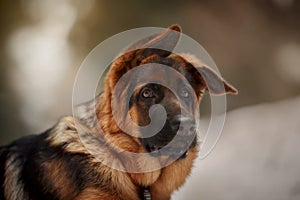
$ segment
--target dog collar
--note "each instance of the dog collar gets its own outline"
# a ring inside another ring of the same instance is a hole
[[[151,199],[150,187],[141,187],[142,195],[142,200],[151,200],[152,198]]]

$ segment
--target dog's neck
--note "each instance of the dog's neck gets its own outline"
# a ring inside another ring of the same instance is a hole
[[[144,173],[127,173],[131,179],[132,183],[136,186],[137,190],[141,199],[149,200],[158,198],[163,199],[170,199],[171,193],[184,183],[185,179],[188,175],[192,166],[193,161],[195,158],[197,153],[196,149],[190,152],[189,151],[189,156],[183,160],[177,161],[166,167],[155,171]],[[88,128],[95,130],[95,126],[99,124],[99,119],[103,120],[112,126],[111,121],[105,121],[107,113],[99,113],[105,106],[105,101],[102,100],[103,96],[98,96],[97,99],[81,105],[77,108],[81,111],[77,117]],[[138,152],[142,149],[140,145],[136,144],[133,140],[129,140],[131,141],[130,145],[126,145],[126,142],[118,143],[120,147],[127,150],[131,152]],[[121,162],[125,168],[131,168],[131,165],[136,165],[136,163],[130,162],[124,162],[122,157],[119,158]],[[105,140],[112,140],[109,142],[114,142],[112,137],[110,139],[111,133],[102,137]],[[131,137],[126,134],[122,134],[123,141],[127,141],[127,137]],[[155,163],[159,161],[157,161],[153,160],[149,163]],[[110,127],[111,130],[114,127]],[[138,162],[141,163],[146,163],[144,162]]]
[[[141,185],[140,189],[141,193],[141,200],[152,200],[150,189],[150,187],[142,187]]]

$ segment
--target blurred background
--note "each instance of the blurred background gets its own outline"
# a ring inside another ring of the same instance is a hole
[[[52,126],[57,120],[59,116],[71,114],[72,88],[77,70],[89,52],[98,44],[109,37],[125,30],[141,27],[167,27],[174,23],[180,24],[186,34],[198,41],[210,54],[216,63],[224,78],[239,89],[239,96],[228,96],[228,115],[222,136],[213,152],[206,159],[197,161],[192,175],[185,186],[174,195],[175,199],[300,199],[300,27],[300,0],[258,0],[180,1],[170,0],[160,1],[156,0],[148,1],[130,0],[126,1],[90,0],[59,1],[55,0],[0,0],[0,131],[0,145],[5,144],[20,136],[40,132]]]

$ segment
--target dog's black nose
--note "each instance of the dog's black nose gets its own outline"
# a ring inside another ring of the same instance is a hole
[[[182,134],[190,135],[195,133],[196,129],[196,125],[195,121],[193,117],[188,116],[176,115],[171,121],[171,126],[174,131],[178,131]]]

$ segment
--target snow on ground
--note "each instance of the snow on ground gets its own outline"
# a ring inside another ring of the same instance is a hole
[[[281,200],[300,200],[300,97],[296,98],[274,103],[264,104],[238,109],[228,113],[223,131],[220,139],[215,148],[210,155],[203,160],[198,159],[191,175],[184,186],[173,196],[173,200],[185,199],[194,200]]]

